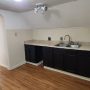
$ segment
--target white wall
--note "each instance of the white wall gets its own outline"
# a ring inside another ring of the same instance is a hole
[[[59,41],[61,36],[62,37],[63,37],[68,34],[70,35],[73,41],[79,41],[86,42],[90,42],[90,28],[74,27],[72,28],[60,28],[46,29],[41,29],[33,30],[33,39],[38,40],[48,40],[48,36],[49,36],[53,39],[51,40],[56,40],[57,41],[58,40]]]
[[[25,63],[25,58],[24,45],[24,41],[32,39],[32,31],[30,30],[7,30],[7,37],[8,45],[9,55],[10,61],[9,59],[10,65],[9,69],[12,69],[16,67]]]
[[[2,50],[0,50],[0,54],[1,56],[0,56],[0,60],[1,60],[1,57],[3,58],[2,61],[0,61],[0,65],[2,65],[8,68],[8,69],[12,69],[15,68],[17,66],[22,64],[25,63],[25,55],[24,55],[24,42],[25,40],[29,40],[32,39],[32,31],[29,30],[30,27],[30,25],[29,26],[27,20],[20,13],[10,12],[10,11],[0,10],[0,14],[3,18],[4,20],[3,24],[4,24],[4,27],[7,32],[6,32],[5,38],[7,36],[7,38],[6,41],[7,41],[7,44],[6,44],[6,42],[5,42],[2,40],[1,36],[0,36],[0,42],[2,43],[0,45],[3,45],[3,47],[2,47],[3,51],[5,51],[8,48],[8,55],[9,55],[9,59],[6,59],[7,58],[7,56],[5,56],[6,54],[5,55],[3,53],[7,53],[7,52],[3,52],[2,54],[1,53]],[[2,35],[3,34],[3,31],[0,32],[0,35]],[[7,45],[7,48],[3,48],[6,47],[6,45]],[[2,24],[0,24],[1,26]],[[2,29],[0,29],[1,31]],[[5,45],[4,44],[5,44]],[[1,46],[0,46],[1,47]],[[1,49],[1,48],[0,48]],[[3,55],[2,55],[3,54]],[[4,57],[4,58],[3,57]],[[8,64],[9,63],[9,64]]]
[[[20,29],[18,30],[22,29],[20,30],[25,29],[29,29],[30,27],[31,26],[27,24],[29,23],[25,20],[27,19],[23,19],[25,18],[19,13],[13,12],[2,10],[0,10],[0,16],[1,14],[4,18],[5,29],[8,30],[16,30]]]
[[[68,27],[90,27],[90,0],[75,0],[77,1],[73,0],[75,1],[72,0],[72,2],[70,2],[62,4],[49,8],[48,10],[44,15],[40,14],[38,15],[39,14],[34,14],[34,11],[28,12],[23,13],[23,15],[28,21],[32,29],[43,28],[41,29],[48,28],[53,28]]]
[[[1,65],[7,68],[9,67],[9,56],[7,44],[6,34],[6,30],[4,28],[4,23],[3,18],[4,17],[0,16],[0,65]]]

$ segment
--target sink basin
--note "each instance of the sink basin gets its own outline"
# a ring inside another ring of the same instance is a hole
[[[69,47],[71,45],[63,43],[58,43],[60,44],[56,44],[55,46],[64,47]]]
[[[60,47],[65,47],[74,48],[78,48],[82,45],[78,44],[68,44],[64,43],[61,43],[54,45]]]
[[[79,48],[81,46],[79,45],[70,45],[71,48]]]

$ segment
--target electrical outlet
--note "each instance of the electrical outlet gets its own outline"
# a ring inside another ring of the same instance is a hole
[[[51,41],[51,37],[48,37],[48,41]]]

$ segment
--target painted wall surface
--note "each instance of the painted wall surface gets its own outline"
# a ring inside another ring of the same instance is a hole
[[[9,59],[10,65],[10,69],[12,69],[17,66],[19,65],[23,65],[21,64],[25,63],[25,58],[24,45],[24,41],[32,39],[32,31],[30,30],[8,30],[7,33],[8,49],[9,51],[9,55],[10,61]]]
[[[66,35],[70,35],[73,41],[79,41],[86,42],[90,42],[90,28],[76,27],[72,27],[74,28],[63,28],[49,29],[41,29],[33,30],[33,39],[38,40],[47,40],[49,35],[52,39],[53,40],[57,40],[55,41],[60,40],[60,37],[64,37]]]
[[[4,17],[0,16],[0,65],[1,65],[7,68],[9,67],[9,56],[7,43],[6,32],[6,30],[4,28],[3,18]]]
[[[21,29],[19,30],[25,29],[29,29],[30,27],[31,26],[27,24],[29,23],[25,20],[27,19],[23,19],[25,18],[19,13],[12,12],[3,10],[0,10],[0,15],[3,16],[4,20],[5,28],[7,30],[16,30]]]
[[[0,58],[3,58],[1,59],[0,60],[3,60],[1,61],[0,61],[0,65],[4,65],[3,66],[8,68],[9,69],[13,69],[14,67],[24,63],[25,62],[24,47],[24,41],[26,40],[30,40],[32,37],[31,31],[29,31],[30,25],[28,25],[28,23],[26,19],[24,19],[24,17],[19,13],[12,12],[3,10],[0,10],[0,14],[3,18],[3,24],[4,26],[3,27],[5,30],[4,32],[2,29],[2,27],[1,27],[0,28],[0,42],[2,43],[0,47],[2,46],[2,48],[0,48],[0,54],[1,52],[0,56],[1,54]],[[6,31],[7,31],[6,33],[5,35],[5,31]],[[7,54],[7,50],[8,48],[8,52]],[[1,26],[2,24],[0,24],[0,26]],[[7,37],[6,39],[4,38]],[[8,58],[10,59],[5,59]],[[8,57],[7,55],[8,53]]]
[[[90,0],[72,0],[72,2],[69,2],[61,4],[58,5],[50,8],[48,10],[45,14],[35,14],[34,11],[33,11],[22,13],[25,18],[26,18],[29,23],[29,25],[30,25],[32,29],[38,29],[36,28],[40,29],[49,28],[54,28],[69,27],[90,27]]]

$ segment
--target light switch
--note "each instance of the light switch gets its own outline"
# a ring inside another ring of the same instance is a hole
[[[15,35],[16,38],[18,35],[18,33],[16,31],[14,35]]]

